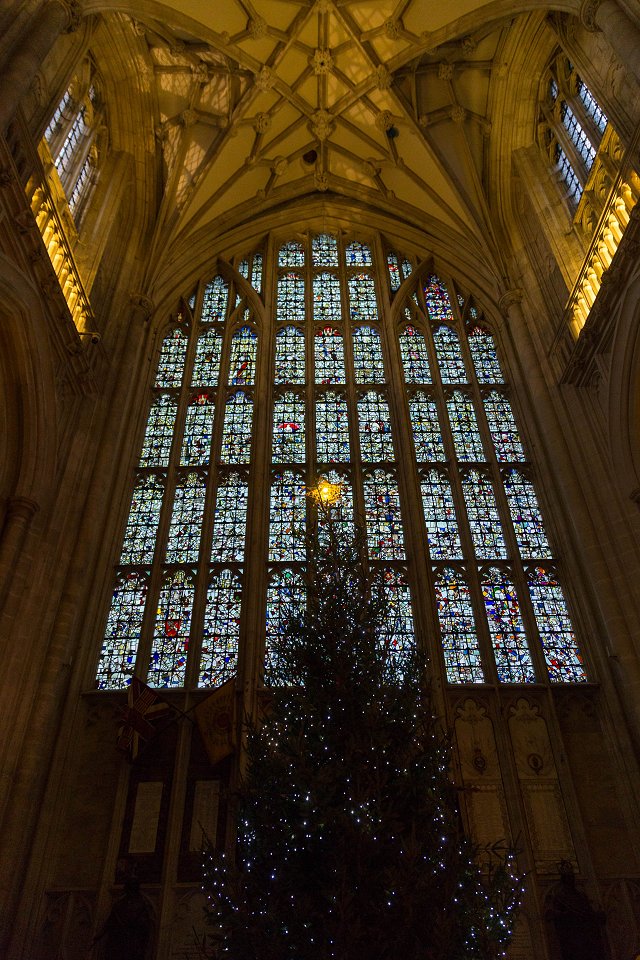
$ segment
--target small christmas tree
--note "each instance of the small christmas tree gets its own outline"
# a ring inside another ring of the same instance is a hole
[[[320,507],[321,523],[308,543],[308,597],[305,609],[290,609],[288,627],[270,648],[266,681],[275,693],[269,715],[249,730],[248,771],[240,793],[236,857],[232,859],[206,852],[204,884],[218,943],[216,956],[237,960],[470,960],[503,957],[523,889],[508,852],[490,867],[477,865],[477,852],[464,834],[449,773],[450,747],[433,714],[423,656],[396,644],[384,577],[366,563],[361,536],[344,546],[344,521],[333,518],[331,507]]]

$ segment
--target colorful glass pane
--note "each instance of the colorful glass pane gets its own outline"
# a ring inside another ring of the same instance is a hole
[[[359,274],[348,279],[348,283],[351,320],[356,323],[376,322],[378,318],[377,300],[374,281],[372,277],[367,274]]]
[[[347,476],[335,470],[330,470],[323,473],[318,482],[327,481],[337,492],[337,498],[329,506],[325,505],[319,506],[317,510],[318,534],[320,545],[326,549],[331,549],[332,537],[339,544],[352,542],[354,535],[354,505],[352,484]],[[330,527],[328,522],[330,517]]]
[[[240,626],[241,596],[241,585],[240,578],[230,570],[224,570],[213,577],[208,587],[204,620],[198,687],[217,687],[233,677],[237,669],[238,646]]]
[[[504,475],[504,487],[520,552],[524,558],[541,558],[551,556],[551,550],[547,538],[534,487],[531,481],[517,470],[508,470]]]
[[[167,544],[166,563],[191,563],[197,561],[198,557],[206,487],[205,481],[199,474],[190,472],[179,477],[176,487]]]
[[[413,394],[409,400],[409,410],[416,454],[418,462],[444,461],[446,458],[439,423],[437,407],[435,400],[424,392],[420,391]]]
[[[468,342],[477,378],[479,383],[504,383],[504,377],[496,351],[492,335],[479,327],[476,327],[469,332]],[[471,307],[470,312],[476,313],[475,308]]]
[[[486,459],[484,453],[482,443],[477,424],[473,401],[468,395],[459,391],[454,391],[447,400],[447,407],[454,446],[456,455],[459,461],[466,462],[481,462]]]
[[[404,559],[404,544],[398,484],[393,474],[381,470],[377,470],[365,476],[363,483],[368,546],[370,556],[375,559]]]
[[[395,253],[389,253],[387,256],[387,262],[390,279],[390,284],[392,292],[396,292],[401,285],[402,281],[398,257]]]
[[[356,383],[385,383],[384,363],[380,335],[377,329],[367,326],[361,326],[353,329],[353,358],[355,378]]]
[[[371,462],[394,460],[394,453],[388,404],[384,396],[375,391],[368,391],[358,401],[358,416],[361,456],[363,460]]]
[[[261,254],[255,254],[253,258],[252,266],[251,283],[254,289],[260,294],[262,290],[263,260],[263,258]]]
[[[411,274],[413,270],[413,266],[412,266],[411,262],[406,259],[402,260],[402,271],[405,279],[407,279]]]
[[[380,644],[385,648],[389,658],[387,666],[390,679],[402,675],[405,664],[415,647],[415,639],[413,615],[410,589],[403,574],[393,569],[386,569],[383,574],[383,589],[386,602],[386,613],[379,635]]]
[[[288,273],[281,276],[278,281],[276,317],[278,323],[303,323],[305,318],[305,284],[304,279],[299,273]]]
[[[214,415],[214,401],[207,393],[200,393],[191,399],[186,412],[184,433],[180,463],[185,466],[194,466],[209,464]]]
[[[248,501],[248,484],[245,478],[236,473],[231,473],[220,481],[217,489],[213,525],[211,559],[211,563],[230,562],[241,562],[244,558]]]
[[[155,398],[151,406],[141,453],[140,466],[164,466],[168,465],[177,410],[176,400],[170,395],[163,394]]]
[[[249,326],[242,326],[234,335],[231,342],[229,377],[228,383],[233,386],[254,384],[257,344],[257,335]]]
[[[336,237],[328,234],[322,234],[312,237],[312,260],[313,266],[338,266],[338,250]]]
[[[304,248],[302,243],[295,241],[290,241],[282,246],[279,251],[278,258],[278,267],[293,267],[304,266],[305,259]]]
[[[180,329],[174,329],[163,341],[154,385],[157,387],[170,388],[181,386],[188,339]]]
[[[446,568],[436,577],[435,590],[447,681],[451,683],[483,683],[485,678],[481,662],[469,589],[464,577],[452,568]]]
[[[432,382],[426,342],[423,334],[412,325],[407,325],[399,336],[401,355],[406,383],[417,383],[428,384]]]
[[[348,413],[346,399],[341,395],[333,392],[319,393],[316,399],[316,459],[317,463],[347,462],[350,458],[350,451]]]
[[[336,274],[324,272],[313,277],[313,302],[314,318],[317,323],[339,323],[341,319],[341,301],[340,284]]]
[[[452,309],[448,292],[444,283],[436,275],[428,275],[424,288],[425,297],[430,319],[435,322],[449,320],[453,319]]]
[[[225,320],[228,298],[228,283],[220,276],[216,276],[205,288],[201,317],[202,323],[219,322]]]
[[[522,620],[517,594],[509,576],[500,569],[492,568],[483,575],[481,585],[499,680],[503,682],[516,683],[535,682],[535,674]]]
[[[299,328],[288,326],[278,331],[275,340],[275,384],[303,384],[305,380],[305,339],[304,334]]]
[[[274,404],[272,458],[274,463],[301,463],[305,461],[305,406],[304,399],[299,393],[288,392],[276,398]]]
[[[130,682],[134,671],[144,612],[147,592],[147,584],[145,578],[137,573],[121,573],[117,577],[108,618],[97,672],[96,685],[99,689],[126,687]]]
[[[165,688],[184,686],[186,662],[189,645],[194,588],[190,579],[184,572],[180,571],[164,579],[160,593],[155,620],[148,679],[150,686]]]
[[[353,241],[346,246],[345,257],[347,267],[372,266],[373,262],[371,251],[369,246],[358,241]]]
[[[338,384],[345,383],[345,372],[344,349],[342,336],[338,330],[332,327],[326,327],[315,334],[315,382],[319,384]]]
[[[462,551],[451,485],[448,477],[439,471],[432,470],[422,479],[421,486],[423,507],[430,553],[432,560],[450,560],[462,558]]]
[[[223,429],[222,444],[220,458],[223,463],[249,463],[251,446],[253,400],[242,391],[238,391],[229,397],[226,408]]]
[[[443,325],[435,330],[433,335],[441,378],[443,383],[465,383],[469,380],[462,355],[460,344],[457,334],[449,326]]]
[[[248,279],[249,271],[249,264],[248,259],[243,259],[238,265],[238,271],[243,278]]]
[[[272,483],[270,505],[269,559],[273,561],[293,561],[304,560],[305,548],[304,542],[306,525],[306,487],[300,474],[288,471],[275,475]]]
[[[119,565],[151,563],[153,557],[165,484],[164,478],[152,475],[138,478],[134,490]]]
[[[292,619],[296,619],[304,609],[306,590],[303,578],[300,574],[289,569],[284,569],[274,573],[270,579],[267,590],[266,622],[265,679],[268,684],[273,682],[273,673],[277,667],[276,656],[270,641],[282,636],[286,631]]]
[[[192,385],[207,386],[217,386],[218,382],[220,360],[222,347],[222,334],[214,328],[210,328],[199,337],[197,341],[196,352],[192,377]]]
[[[477,559],[482,560],[497,558],[506,558],[507,553],[493,488],[491,481],[488,477],[472,469],[462,477],[462,486],[472,538]]]
[[[552,682],[587,682],[587,677],[569,617],[562,589],[556,577],[542,567],[537,567],[529,577],[529,589],[549,676]]]
[[[526,459],[509,400],[498,391],[492,391],[484,399],[485,413],[494,445],[497,458],[499,462],[521,462]]]

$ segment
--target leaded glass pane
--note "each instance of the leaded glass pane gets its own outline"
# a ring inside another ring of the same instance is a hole
[[[440,429],[436,401],[421,390],[412,395],[409,400],[409,410],[417,462],[444,461],[446,458]]]
[[[457,334],[449,326],[443,325],[435,330],[433,335],[441,378],[443,383],[465,383],[469,380],[466,370]]]
[[[194,587],[190,579],[182,570],[164,579],[160,594],[155,620],[148,679],[150,685],[156,687],[179,687],[184,685],[187,654],[189,646]]]
[[[152,563],[165,484],[164,478],[152,475],[139,478],[135,484],[119,565]]]
[[[207,393],[200,393],[191,399],[186,412],[184,433],[180,463],[185,466],[193,466],[209,464],[214,415],[214,401]]]
[[[348,283],[351,320],[356,323],[376,322],[378,318],[377,300],[373,278],[365,273],[348,278]]]
[[[476,374],[479,383],[504,383],[504,378],[495,347],[494,340],[491,334],[478,327],[476,327],[469,332],[468,341]],[[470,308],[470,313],[475,312],[474,308]]]
[[[503,682],[514,683],[535,682],[535,674],[527,642],[518,600],[511,578],[502,570],[493,567],[483,575],[481,585],[499,680]]]
[[[147,582],[141,574],[131,572],[119,574],[116,581],[105,631],[104,639],[97,672],[96,685],[99,689],[126,687],[130,682],[134,671],[144,612],[147,592]]]
[[[584,105],[587,111],[594,121],[600,132],[604,133],[608,120],[606,116],[586,85],[582,80],[578,80],[578,94]]]
[[[314,318],[317,323],[327,323],[332,324],[339,323],[342,315],[341,308],[341,301],[340,284],[336,274],[324,272],[313,277],[313,302]]]
[[[206,487],[205,480],[197,473],[190,472],[179,477],[176,487],[173,508],[168,537],[166,563],[191,563],[197,561],[198,557]]]
[[[380,335],[376,328],[364,327],[356,327],[353,331],[353,356],[355,379],[356,383],[385,383],[384,363],[381,344]]]
[[[303,463],[305,459],[305,406],[304,399],[299,393],[288,392],[276,398],[274,403],[272,459],[274,463]]]
[[[218,687],[235,675],[237,668],[238,646],[240,627],[241,595],[241,585],[240,578],[230,570],[224,570],[212,577],[208,588],[204,620],[202,646],[198,687]]]
[[[163,394],[155,398],[150,409],[140,460],[140,466],[168,466],[169,459],[177,410],[176,400],[170,395]]]
[[[402,268],[404,279],[407,279],[411,274],[413,270],[413,266],[412,266],[411,262],[406,259],[404,259],[402,263]]]
[[[249,326],[242,326],[234,335],[231,342],[231,347],[229,377],[228,385],[250,385],[254,383],[257,345],[257,335]]]
[[[348,413],[346,400],[342,395],[333,392],[319,393],[316,399],[316,459],[317,463],[347,462],[350,458],[350,451]]]
[[[220,481],[216,494],[212,539],[211,563],[227,562],[241,562],[244,558],[248,501],[248,483],[240,474],[232,473]]]
[[[587,678],[567,610],[562,588],[554,575],[542,567],[538,567],[531,574],[529,578],[530,595],[551,682],[586,682]]]
[[[274,561],[298,561],[305,559],[305,548],[304,541],[306,525],[306,487],[300,474],[289,471],[274,475],[271,491],[269,535],[269,560]]]
[[[435,585],[436,600],[441,633],[447,681],[451,683],[483,683],[485,678],[481,662],[469,589],[464,577],[452,568],[445,568],[437,577]]]
[[[394,453],[388,405],[384,396],[375,391],[368,391],[358,401],[358,414],[361,456],[363,460],[371,462],[394,460]]]
[[[452,309],[449,296],[445,285],[436,275],[428,275],[424,289],[425,297],[429,315],[433,322],[444,321],[453,319]]]
[[[422,498],[430,555],[433,560],[450,560],[463,558],[454,502],[449,478],[438,470],[432,470],[422,479],[421,486]]]
[[[262,291],[263,258],[261,254],[255,254],[253,258],[251,280],[252,287],[259,293],[263,292]]]
[[[155,381],[155,387],[172,388],[181,386],[187,347],[187,338],[180,329],[175,329],[163,340]]]
[[[353,241],[346,247],[345,256],[347,267],[371,266],[373,262],[371,251],[369,246],[358,241]]]
[[[242,391],[237,391],[228,398],[223,427],[222,445],[220,458],[223,463],[248,463],[250,458],[251,444],[253,403],[251,398]]]
[[[332,327],[326,327],[315,334],[315,383],[320,384],[340,384],[345,383],[345,368],[343,338],[339,331]]]
[[[415,383],[428,384],[432,382],[426,342],[423,334],[412,325],[407,325],[400,335],[399,340],[405,379],[407,383]]]
[[[403,574],[393,569],[385,569],[383,576],[383,588],[387,605],[386,616],[380,632],[380,644],[387,650],[390,659],[389,666],[390,679],[402,675],[406,662],[414,651],[415,643],[414,624],[410,589]]]
[[[328,234],[322,234],[312,237],[312,260],[313,266],[338,266],[338,250],[336,237]]]
[[[484,398],[485,413],[494,445],[497,458],[499,462],[521,462],[526,459],[509,400],[502,394],[497,391],[493,391]]]
[[[243,259],[238,265],[238,271],[243,278],[248,279],[249,271],[249,264],[248,259]]]
[[[293,326],[288,326],[278,331],[275,342],[275,384],[305,384],[305,340],[304,333],[299,329]]]
[[[279,323],[303,323],[305,318],[305,284],[304,279],[299,273],[288,273],[281,276],[278,280],[276,318]]]
[[[282,246],[279,251],[278,258],[278,266],[283,267],[295,267],[304,266],[305,259],[304,248],[303,244],[296,241],[290,241]]]
[[[201,316],[202,322],[219,322],[225,320],[228,298],[228,283],[220,276],[216,276],[205,288],[202,311]]]
[[[404,544],[398,484],[393,474],[381,470],[377,470],[365,476],[363,484],[364,490],[365,513],[368,547],[371,558],[386,560],[404,558]]]
[[[197,341],[196,352],[192,377],[192,386],[218,386],[220,360],[222,347],[222,334],[214,328],[210,328],[200,335]]]
[[[454,391],[447,401],[447,407],[454,446],[457,459],[462,462],[481,462],[485,460],[481,437],[478,429],[473,401],[468,395],[459,391]]]
[[[338,544],[352,541],[354,536],[354,510],[353,489],[350,480],[343,474],[335,470],[328,470],[318,480],[318,486],[327,481],[336,493],[334,502],[329,506],[321,504],[317,511],[319,542],[325,548],[331,547],[326,520],[331,517],[331,527],[330,534],[337,539]]]
[[[563,123],[573,143],[585,164],[587,171],[590,170],[595,159],[596,151],[585,131],[570,106],[565,102],[562,103],[562,117]]]
[[[549,557],[551,553],[533,484],[526,476],[514,469],[506,472],[504,476],[504,487],[519,549],[523,558],[536,558]]]
[[[502,528],[498,512],[492,483],[488,477],[472,469],[462,477],[462,486],[472,538],[477,559],[482,560],[498,558],[506,558],[507,554]]]
[[[387,256],[387,263],[389,272],[391,291],[396,292],[402,284],[402,278],[398,258],[395,253],[389,253]]]
[[[270,641],[282,636],[287,629],[292,619],[294,620],[303,612],[305,603],[306,589],[303,577],[297,572],[287,569],[273,572],[267,590],[266,622],[265,679],[268,685],[273,678],[269,675],[277,666],[273,649]]]

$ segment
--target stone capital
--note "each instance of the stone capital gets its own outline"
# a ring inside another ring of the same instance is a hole
[[[84,14],[81,3],[77,0],[54,0],[63,7],[67,18],[67,22],[64,28],[64,33],[71,33],[76,31],[79,27]]]
[[[518,288],[513,288],[502,295],[499,301],[499,307],[501,312],[505,319],[509,319],[510,308],[516,304],[521,304],[524,295],[522,289]]]
[[[129,298],[134,314],[145,322],[149,320],[155,309],[155,305],[151,299],[140,293],[134,292],[131,293]]]
[[[39,504],[29,498],[21,496],[16,496],[9,499],[7,506],[7,514],[9,518],[26,522],[39,510]]]
[[[583,0],[579,13],[579,17],[582,24],[589,32],[599,32],[599,28],[596,22],[596,18],[597,12],[602,0]]]

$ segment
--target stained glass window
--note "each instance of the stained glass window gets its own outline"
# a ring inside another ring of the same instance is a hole
[[[353,322],[375,322],[378,318],[377,300],[373,278],[366,274],[359,274],[348,279],[350,307],[350,317]]]
[[[313,266],[338,266],[338,255],[337,238],[328,234],[322,234],[312,237],[312,260]]]
[[[421,488],[423,507],[430,555],[432,560],[450,560],[463,558],[454,502],[450,482],[447,476],[438,470],[431,470],[422,479]]]
[[[358,241],[352,241],[346,248],[345,254],[347,267],[369,266],[373,265],[373,261],[370,247],[367,245]]]
[[[206,488],[205,481],[198,473],[190,472],[181,476],[177,481],[169,531],[166,558],[166,563],[194,563],[198,557]]]
[[[485,460],[481,437],[478,429],[474,407],[471,397],[460,391],[454,391],[447,400],[447,407],[456,456],[460,462],[481,462]]]
[[[175,329],[163,340],[155,381],[155,387],[170,388],[179,387],[182,381],[183,372],[188,340],[184,333],[179,329]]]
[[[304,559],[304,541],[306,525],[306,487],[300,474],[288,471],[274,475],[271,489],[269,543],[269,560],[274,561],[298,561]]]
[[[152,475],[141,477],[136,481],[119,564],[150,564],[153,558],[160,513],[163,498],[165,482],[164,477]]]
[[[440,428],[436,401],[423,391],[417,391],[409,397],[409,410],[417,462],[443,461],[446,459]]]
[[[476,470],[471,470],[462,477],[462,486],[472,538],[477,559],[481,560],[499,558],[506,558],[507,554],[492,484],[489,478]]]
[[[202,392],[194,396],[189,403],[186,413],[184,434],[180,461],[181,465],[190,466],[204,465],[209,463],[214,414],[214,401],[207,393]]]
[[[241,562],[244,558],[248,496],[248,482],[239,473],[231,473],[220,480],[216,494],[212,540],[211,562]]]
[[[391,289],[394,293],[398,290],[402,282],[402,278],[398,258],[395,253],[389,253],[387,256],[387,263],[389,272]]]
[[[222,446],[220,458],[223,463],[249,463],[251,445],[253,401],[244,391],[237,391],[230,396],[227,402],[223,427]]]
[[[149,414],[140,460],[140,466],[168,466],[177,409],[177,402],[171,395],[161,394],[153,401]]]
[[[371,327],[356,327],[353,331],[353,356],[355,379],[357,383],[385,383],[384,363],[379,331]]]
[[[117,578],[105,631],[103,644],[96,679],[96,686],[101,689],[110,688],[122,688],[128,685],[134,672],[138,646],[140,639],[147,592],[146,578],[137,572],[119,573]]]
[[[274,404],[273,425],[272,459],[274,463],[303,463],[305,459],[305,416],[304,399],[300,394],[293,392],[288,392],[276,397]]]
[[[498,675],[499,681],[516,683],[535,682],[535,674],[526,638],[518,600],[513,584],[509,575],[499,568],[490,568],[482,577],[482,590]]]
[[[415,643],[413,615],[410,589],[403,574],[395,569],[386,569],[383,574],[383,588],[387,604],[386,618],[380,633],[380,642],[386,648],[389,658],[389,678],[403,674],[403,665],[413,651]]]
[[[349,427],[347,405],[346,399],[340,394],[331,391],[318,394],[316,401],[316,462],[321,463],[342,462],[349,461],[350,457]]]
[[[239,263],[237,268],[239,273],[243,278],[248,279],[249,271],[249,262],[246,258]]]
[[[315,337],[315,381],[319,384],[338,384],[345,383],[345,371],[343,339],[339,331],[332,327],[326,327],[321,330],[317,331]]]
[[[520,462],[526,460],[509,400],[504,395],[497,391],[493,391],[484,398],[485,411],[497,458],[501,462]]]
[[[477,378],[480,383],[504,383],[504,378],[495,347],[492,335],[479,327],[476,327],[469,332],[468,342]],[[475,312],[473,307],[469,312]]]
[[[230,570],[223,570],[213,576],[208,587],[204,620],[202,646],[198,687],[217,687],[233,677],[237,669],[238,645],[239,640],[241,601],[241,584],[239,576]]]
[[[277,308],[277,322],[296,323],[302,323],[305,318],[305,289],[304,278],[298,273],[286,273],[278,279]]]
[[[562,104],[562,117],[563,123],[573,143],[585,164],[587,171],[590,170],[595,159],[596,151],[590,140],[575,114],[569,105],[566,102]]]
[[[587,678],[568,614],[562,588],[554,575],[542,567],[536,567],[529,576],[529,590],[544,653],[549,676],[552,682],[585,682]]]
[[[305,340],[304,333],[298,328],[291,326],[287,326],[276,333],[275,384],[303,384],[305,380]]]
[[[329,511],[318,510],[317,515],[319,538],[320,544],[326,547],[330,545],[327,535],[328,530],[326,518],[331,516],[331,535],[337,539],[339,543],[347,543],[353,541],[354,531],[354,505],[352,484],[346,475],[335,470],[324,471],[318,482],[325,480],[338,491],[337,501],[331,504]]]
[[[148,683],[155,687],[179,687],[184,685],[187,654],[189,646],[194,589],[191,577],[181,570],[166,577],[162,584],[156,613],[148,678]]]
[[[364,477],[363,483],[368,547],[370,555],[373,559],[387,560],[404,558],[404,542],[398,485],[394,475],[382,470],[376,470]]]
[[[536,558],[549,557],[551,552],[546,535],[534,488],[530,480],[516,469],[506,471],[504,475],[504,487],[519,548],[522,558]]]
[[[394,453],[388,405],[386,399],[379,393],[375,391],[368,391],[358,401],[358,413],[361,458],[369,463],[394,459]]]
[[[462,355],[458,336],[450,327],[443,325],[435,330],[433,335],[441,377],[443,383],[465,383],[469,381]]]
[[[251,284],[258,293],[261,293],[262,289],[263,258],[261,254],[255,254],[253,258],[251,280]]]
[[[424,288],[426,302],[430,318],[434,322],[453,319],[450,299],[445,285],[436,275],[428,275]]]
[[[480,657],[469,587],[464,577],[453,568],[446,568],[438,574],[435,584],[435,590],[447,681],[451,683],[482,683],[485,679]]]
[[[413,270],[413,266],[412,266],[411,262],[406,259],[402,260],[402,268],[404,279],[407,279],[411,274]]]
[[[295,241],[291,241],[284,244],[280,249],[278,257],[278,265],[281,267],[293,267],[304,266],[305,258],[304,247],[302,243]]]
[[[423,334],[412,325],[407,325],[400,335],[399,340],[405,379],[407,383],[418,383],[427,384],[431,383],[431,375],[427,347]]]
[[[279,636],[287,629],[291,619],[299,616],[304,607],[306,591],[304,580],[299,573],[290,569],[277,570],[271,576],[267,590],[266,619],[266,633],[265,680],[268,685],[272,679],[270,673],[276,665],[275,656],[270,641]]]
[[[205,323],[223,321],[225,318],[228,300],[228,283],[220,276],[216,276],[205,288],[201,319]]]
[[[229,377],[228,383],[233,386],[254,384],[257,344],[257,335],[249,326],[243,326],[232,336],[231,347]]]
[[[222,345],[222,335],[217,329],[211,328],[200,335],[197,341],[196,352],[192,377],[192,386],[216,386],[218,382],[220,361]]]
[[[584,105],[588,113],[594,121],[600,133],[604,133],[608,120],[598,103],[587,86],[582,80],[578,80],[577,88],[578,94]]]
[[[313,277],[313,290],[314,318],[317,323],[333,323],[340,322],[342,314],[340,284],[337,276],[332,273],[324,272]]]

